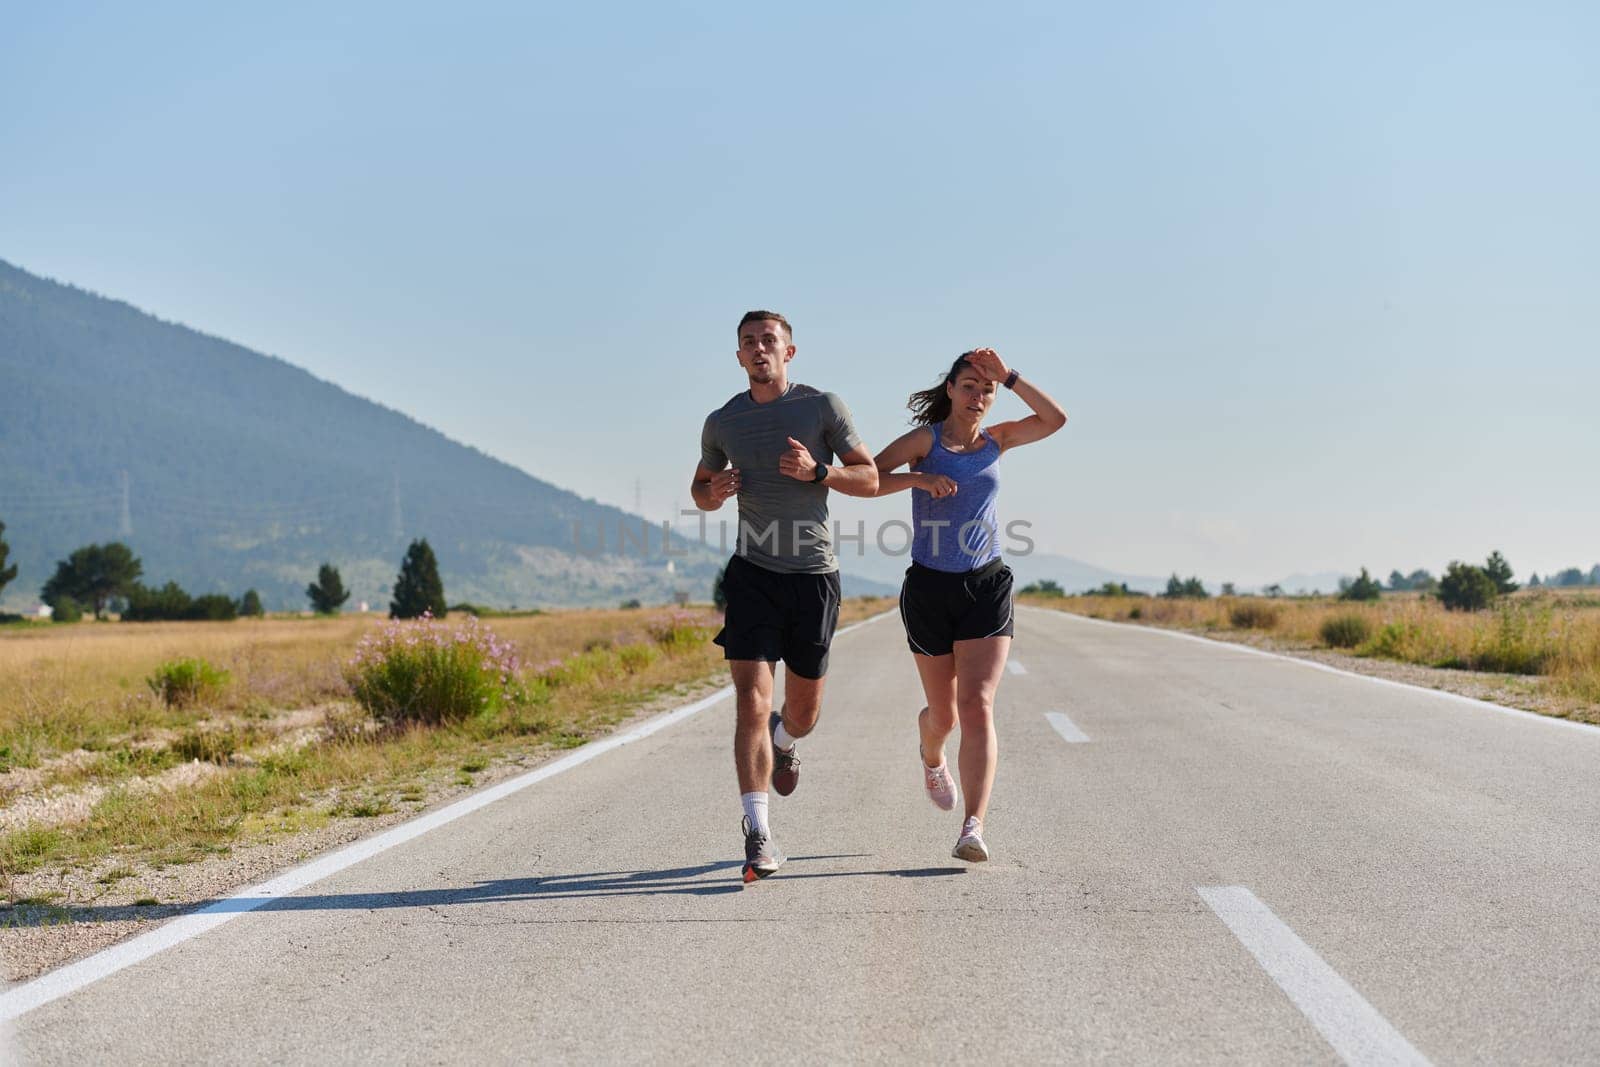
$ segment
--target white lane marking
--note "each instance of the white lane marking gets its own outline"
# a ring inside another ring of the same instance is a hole
[[[1025,675],[1029,672],[1020,662],[1014,659],[1009,659],[1007,663],[1007,670],[1014,675]]]
[[[240,891],[199,910],[176,918],[152,931],[116,945],[0,994],[0,1027],[34,1009],[69,994],[271,902],[450,823],[535,784],[583,764],[607,752],[642,739],[693,716],[734,694],[731,684],[694,703],[649,719],[627,732],[592,742],[567,756],[332,853]],[[838,637],[895,613],[891,610],[836,631]]]
[[[1295,664],[1304,667],[1380,685],[1426,695],[1465,705],[1551,725],[1573,728],[1592,734],[1600,733],[1600,725],[1553,717],[1440,690],[1368,675],[1301,658],[1263,650],[1244,645],[1171,630],[1091,618],[1074,613],[1024,605],[1025,610],[1060,617],[1077,622],[1192,641],[1208,645]]]
[[[1198,893],[1348,1065],[1405,1064],[1426,1065],[1429,1061],[1289,927],[1245,886],[1196,887]]]
[[[1044,713],[1046,717],[1057,732],[1069,743],[1084,743],[1090,740],[1070,719],[1065,713],[1054,711]]]

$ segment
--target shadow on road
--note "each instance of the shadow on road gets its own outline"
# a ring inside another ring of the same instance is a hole
[[[438,907],[553,899],[580,899],[619,896],[685,895],[704,896],[741,892],[740,861],[724,861],[667,869],[599,872],[491,880],[471,885],[377,893],[315,894],[274,898],[242,897],[200,902],[184,911],[206,911],[211,913],[325,910],[364,910]],[[792,856],[773,880],[853,878],[929,878],[963,874],[966,868],[956,866],[876,870],[806,870],[805,865],[821,861],[866,858],[866,854]],[[92,907],[67,907],[72,922],[119,920],[156,916],[156,908]],[[169,907],[161,910],[168,915],[177,913]]]

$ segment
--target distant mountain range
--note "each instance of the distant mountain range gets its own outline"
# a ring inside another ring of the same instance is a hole
[[[289,363],[148,315],[125,303],[39,277],[0,260],[0,517],[19,575],[0,595],[0,608],[18,611],[32,603],[59,559],[90,542],[125,541],[142,558],[147,585],[174,580],[193,593],[258,591],[270,610],[306,608],[305,588],[325,560],[340,568],[354,607],[363,601],[382,611],[408,540],[426,536],[439,558],[448,598],[500,607],[573,606],[666,602],[680,592],[703,601],[726,554],[691,537],[675,537],[668,553],[660,526],[543,481],[377,403],[357,397]],[[1142,592],[1162,592],[1167,577],[1119,573],[1064,556],[1039,553],[1008,557],[1021,584],[1050,579],[1074,593],[1116,581]],[[895,593],[908,560],[872,550],[861,556],[845,545],[840,558],[845,595]],[[1287,592],[1337,589],[1340,574],[1293,575],[1279,583]]]
[[[711,547],[675,540],[668,555],[660,526],[550,484],[371,401],[362,399],[283,361],[145,314],[129,305],[41,278],[0,260],[0,517],[19,575],[4,591],[4,605],[13,611],[32,602],[57,561],[84,543],[124,540],[142,558],[147,585],[175,580],[192,593],[258,591],[269,609],[304,608],[305,589],[323,560],[337,565],[356,603],[386,609],[391,585],[409,539],[427,537],[439,559],[448,599],[506,607],[605,605],[635,598],[647,603],[668,601],[680,590],[704,602],[722,557]],[[886,591],[887,587],[846,577],[846,594]]]

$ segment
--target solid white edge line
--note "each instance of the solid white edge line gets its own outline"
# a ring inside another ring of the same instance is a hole
[[[1428,1065],[1429,1061],[1358,992],[1245,886],[1196,887],[1197,892],[1278,986],[1348,1065],[1400,1064]]]
[[[1446,691],[1369,675],[1293,656],[1179,631],[1092,618],[1075,613],[1023,605],[1027,611],[1064,618],[1077,622],[1118,629],[1127,632],[1138,632],[1186,640],[1295,664],[1308,668],[1393,688],[1429,695],[1468,706],[1489,710],[1521,719],[1577,729],[1593,735],[1600,734],[1600,726],[1573,720],[1544,715]]]
[[[566,756],[433,811],[356,842],[172,920],[154,930],[115,945],[0,994],[0,1025],[5,1025],[32,1010],[206,932],[230,920],[452,822],[551,777],[581,765],[605,753],[644,738],[687,719],[734,694],[730,684],[692,704],[656,716],[625,732],[592,742]],[[834,639],[895,613],[889,610],[836,631]]]
[[[1057,711],[1047,711],[1045,716],[1057,733],[1066,741],[1070,743],[1085,743],[1091,740],[1065,713]]]

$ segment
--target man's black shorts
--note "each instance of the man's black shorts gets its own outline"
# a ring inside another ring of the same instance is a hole
[[[726,603],[725,625],[714,641],[724,648],[726,660],[782,660],[795,675],[816,680],[826,675],[830,645],[836,625],[841,599],[839,573],[783,573],[771,571],[736,555],[729,560],[723,576],[723,591]]]
[[[900,597],[900,608],[910,648],[915,653],[932,656],[951,654],[954,641],[1014,635],[1013,574],[1000,558],[968,572],[944,572],[913,562],[907,570]]]

